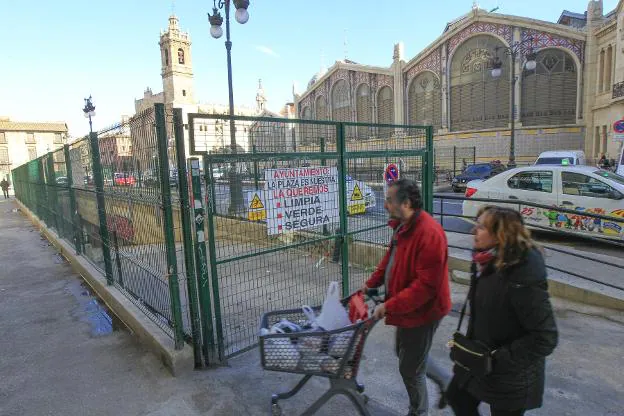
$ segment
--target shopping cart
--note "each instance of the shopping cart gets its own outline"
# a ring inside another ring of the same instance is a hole
[[[362,416],[371,416],[366,406],[368,398],[364,393],[364,386],[358,383],[356,379],[366,339],[376,322],[373,317],[349,326],[331,331],[309,329],[301,332],[284,333],[261,335],[259,341],[262,367],[266,370],[300,374],[305,375],[293,389],[287,392],[271,395],[271,411],[273,416],[282,416],[282,410],[278,403],[279,400],[291,398],[314,376],[329,378],[331,388],[301,414],[305,416],[315,414],[333,395],[342,394],[349,398]],[[309,322],[305,312],[301,309],[291,309],[271,312],[264,314],[261,320],[261,328],[270,328],[285,320],[305,328]],[[382,301],[374,288],[366,293],[367,303],[377,304]],[[347,308],[352,295],[340,301]],[[318,315],[321,307],[312,308]]]

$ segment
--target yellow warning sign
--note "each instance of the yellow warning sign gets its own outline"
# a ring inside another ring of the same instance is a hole
[[[347,207],[348,215],[366,214],[365,213],[366,211],[365,204],[361,203],[362,204],[357,204],[351,205]]]
[[[361,191],[360,188],[356,182],[350,200],[353,201],[357,201],[362,200],[364,199]]]
[[[257,193],[256,193],[252,199],[249,207],[251,209],[264,209],[264,206],[262,202]]]

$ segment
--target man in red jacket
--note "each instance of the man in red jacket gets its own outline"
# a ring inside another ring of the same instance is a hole
[[[389,187],[384,205],[390,216],[389,224],[394,230],[392,241],[386,254],[363,288],[375,288],[385,284],[386,290],[386,301],[376,308],[374,314],[376,318],[386,318],[386,324],[397,326],[396,339],[396,348],[399,359],[399,369],[408,393],[410,404],[410,411],[407,415],[426,415],[428,411],[428,404],[426,380],[428,356],[434,334],[441,319],[451,310],[451,303],[448,276],[448,247],[445,233],[441,226],[426,212],[422,208],[422,198],[417,183],[406,179],[400,179]],[[439,378],[436,382],[444,384]]]

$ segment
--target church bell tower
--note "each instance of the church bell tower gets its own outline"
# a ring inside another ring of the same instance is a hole
[[[159,45],[161,52],[161,73],[163,85],[165,104],[172,104],[173,106],[187,104],[194,104],[194,93],[191,48],[191,41],[188,32],[180,32],[178,17],[172,14],[169,18],[169,23],[167,31],[161,32]]]

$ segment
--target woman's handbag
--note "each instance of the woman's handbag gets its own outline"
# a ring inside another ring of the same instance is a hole
[[[468,301],[472,298],[473,293],[475,289],[476,273],[476,264],[473,262],[471,266],[471,282],[469,290],[461,311],[460,317],[457,329],[453,335],[453,339],[447,344],[451,347],[450,358],[454,363],[477,376],[486,376],[492,372],[492,357],[495,352],[491,350],[488,346],[478,341],[470,339],[465,335],[460,332]]]

